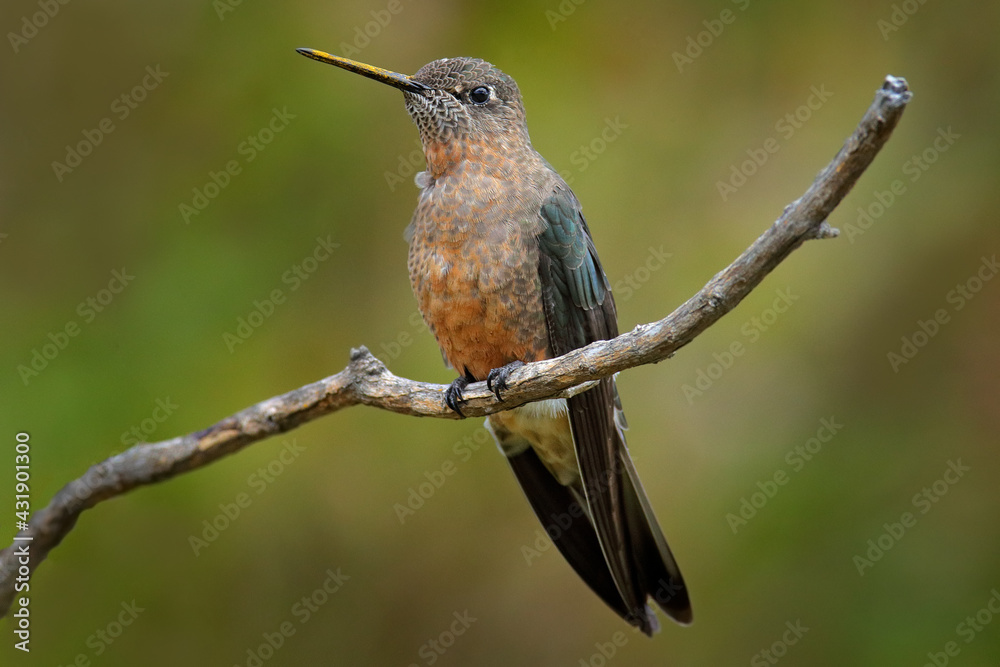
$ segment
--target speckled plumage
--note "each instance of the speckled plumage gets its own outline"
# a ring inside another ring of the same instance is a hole
[[[524,115],[516,85],[511,79],[481,61],[452,59],[430,63],[412,78],[429,84],[450,86],[434,97],[407,93],[407,106],[421,133],[427,161],[419,202],[408,230],[410,280],[421,311],[450,365],[460,373],[484,381],[489,371],[516,360],[533,361],[548,356],[548,342],[538,269],[538,236],[542,230],[540,211],[544,195],[562,181],[532,149],[523,125],[515,121]],[[495,86],[497,106],[486,120],[474,123],[456,95],[462,95],[470,85],[463,76]]]
[[[420,309],[447,362],[460,374],[449,392],[449,404],[458,411],[462,387],[471,380],[490,380],[499,398],[509,365],[557,356],[593,341],[617,336],[616,310],[609,286],[575,194],[530,144],[520,92],[513,79],[485,61],[466,57],[434,60],[409,77],[320,52],[301,50],[304,54],[403,89],[407,109],[419,130],[428,169],[416,179],[421,189],[418,204],[408,229],[410,281]],[[600,597],[627,621],[650,635],[659,627],[649,597],[681,624],[691,623],[688,592],[635,472],[624,439],[625,424],[613,378],[571,398],[539,402],[491,415],[487,422],[538,517],[570,564]]]

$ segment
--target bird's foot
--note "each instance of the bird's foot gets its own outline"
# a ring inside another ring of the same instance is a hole
[[[494,393],[498,401],[502,401],[501,391],[508,389],[507,381],[511,372],[525,365],[524,362],[517,360],[503,366],[490,371],[487,378],[487,383],[488,389]]]
[[[464,390],[468,385],[470,381],[466,376],[458,376],[450,385],[445,394],[445,401],[446,405],[461,417],[465,417],[459,406],[465,402],[462,394]]]

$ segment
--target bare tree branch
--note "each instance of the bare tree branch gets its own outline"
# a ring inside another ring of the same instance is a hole
[[[838,231],[828,226],[825,219],[846,195],[889,138],[911,96],[904,79],[888,76],[853,134],[802,197],[786,207],[780,218],[731,264],[665,319],[642,325],[609,341],[599,341],[557,358],[527,364],[513,373],[503,403],[497,401],[482,382],[468,385],[463,412],[468,416],[481,416],[543,398],[579,390],[580,385],[632,367],[663,361],[731,310],[781,262],[807,239],[837,237]],[[15,594],[15,581],[25,579],[67,535],[83,511],[141,485],[155,483],[201,467],[256,442],[347,407],[362,404],[409,415],[457,419],[444,403],[445,386],[396,377],[364,347],[352,350],[349,366],[335,375],[254,405],[204,430],[155,444],[140,444],[91,467],[86,474],[63,487],[46,507],[33,514],[28,527],[17,535],[32,541],[18,541],[0,552],[0,614],[7,614]],[[19,550],[30,544],[27,558]]]

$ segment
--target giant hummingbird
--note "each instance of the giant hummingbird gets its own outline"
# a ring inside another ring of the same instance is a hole
[[[512,78],[484,60],[464,57],[434,60],[408,76],[311,49],[297,49],[301,54],[401,89],[407,111],[419,130],[427,169],[418,176],[419,201],[407,230],[409,278],[421,312],[447,363],[460,375],[446,391],[446,405],[461,415],[462,393],[469,382],[485,381],[500,401],[511,370],[525,363],[558,356],[596,341],[614,338],[618,333],[616,305],[577,197],[553,167],[531,146],[519,87]],[[693,621],[688,591],[632,463],[623,435],[626,426],[614,378],[605,378],[592,388],[571,397],[539,401],[490,415],[485,421],[539,519],[567,561],[599,597],[628,622],[650,636],[659,627],[656,615],[647,603],[651,597],[673,620],[685,625]]]

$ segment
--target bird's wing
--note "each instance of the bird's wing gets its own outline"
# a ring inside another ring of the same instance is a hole
[[[648,594],[653,596],[669,615],[682,622],[690,622],[690,608],[681,576],[634,471],[619,424],[623,424],[617,392],[613,378],[606,378],[592,389],[568,399],[568,410],[581,477],[581,486],[605,561],[629,614],[625,618],[649,632],[657,623],[645,603]],[[540,253],[539,271],[542,282],[551,353],[557,356],[595,341],[613,338],[618,334],[616,309],[611,291],[578,202],[568,187],[561,186],[542,204],[540,213],[545,224],[538,237]],[[669,596],[659,594],[668,586]]]

